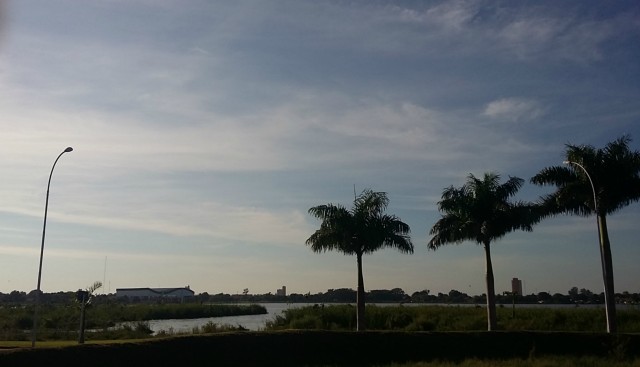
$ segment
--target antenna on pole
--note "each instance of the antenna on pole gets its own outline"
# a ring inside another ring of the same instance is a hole
[[[107,256],[105,256],[104,265],[103,280],[103,284],[102,282],[103,286],[106,282],[107,263]],[[104,288],[103,289],[103,293],[106,294]]]
[[[354,195],[354,201],[357,200],[356,189],[355,184],[353,185]]]

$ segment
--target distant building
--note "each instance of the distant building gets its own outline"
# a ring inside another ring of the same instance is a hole
[[[286,286],[282,286],[282,288],[281,289],[277,289],[276,292],[276,296],[284,296],[288,295],[286,293]]]
[[[149,300],[161,298],[177,300],[182,300],[185,298],[194,296],[194,292],[189,286],[182,288],[116,288],[116,298],[125,297],[136,298],[143,300]]]
[[[519,295],[523,295],[522,284],[522,280],[520,280],[517,278],[512,278],[511,284],[512,286],[512,293]]]

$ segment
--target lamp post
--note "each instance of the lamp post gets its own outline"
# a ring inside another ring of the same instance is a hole
[[[570,161],[563,161],[564,164],[572,164],[577,166],[582,169],[582,170],[586,175],[590,183],[592,189],[594,204],[594,211],[597,217],[598,211],[596,192],[595,187],[591,178],[588,172],[584,166],[576,162]]]
[[[71,147],[67,147],[64,151],[60,153],[54,162],[49,176],[47,188],[44,216],[40,255],[38,277],[34,311],[32,335],[32,347],[35,347],[37,330],[38,315],[39,303],[40,300],[41,278],[43,257],[45,240],[45,236],[47,215],[48,205],[50,186],[52,175],[57,162],[63,154],[67,152],[70,152],[74,149]]]
[[[600,226],[600,220],[598,210],[597,197],[595,187],[593,181],[586,168],[582,165],[573,161],[563,161],[564,164],[569,164],[577,166],[584,172],[588,179],[592,188],[594,205],[594,211],[596,215],[596,220],[601,258],[603,272],[604,284],[605,307],[607,323],[607,332],[617,332],[617,327],[615,323],[615,300],[608,294],[611,292],[613,297],[616,297],[613,293],[613,282],[612,274],[608,274],[609,272],[608,268],[606,265],[609,260],[610,263],[610,250],[605,249]],[[608,275],[611,275],[611,281],[608,280]]]

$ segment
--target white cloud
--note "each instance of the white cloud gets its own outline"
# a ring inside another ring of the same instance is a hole
[[[544,108],[535,100],[519,98],[503,98],[491,102],[486,106],[483,115],[496,119],[517,122],[528,121],[536,119],[544,114]]]
[[[509,23],[499,31],[498,36],[504,43],[508,47],[521,57],[530,56],[547,49],[552,44],[556,41],[557,37],[569,27],[571,23],[567,18],[519,18]]]
[[[585,64],[600,61],[607,56],[604,51],[609,41],[629,37],[637,37],[640,32],[640,24],[629,14],[622,14],[615,17],[598,19],[582,18],[567,13],[567,9],[557,8],[532,8],[523,10],[519,13],[512,13],[503,27],[497,29],[494,33],[497,44],[521,58],[535,61],[546,60],[569,61],[579,64]]]
[[[326,118],[316,122],[316,127],[328,130],[341,135],[360,138],[371,138],[397,145],[422,146],[435,138],[433,133],[440,123],[436,112],[408,103],[397,106],[379,104],[374,102],[359,105],[340,111],[343,115],[336,115],[331,118]]]
[[[479,3],[476,1],[446,1],[431,8],[426,11],[426,17],[433,22],[440,24],[444,29],[460,31],[468,27],[469,23],[479,10]]]
[[[426,50],[437,45],[447,45],[446,53],[484,54],[501,57],[511,57],[515,54],[521,61],[538,61],[542,59],[560,61],[568,60],[580,64],[598,61],[605,57],[603,49],[607,42],[615,37],[626,37],[632,34],[638,34],[639,24],[631,15],[624,14],[614,18],[591,19],[574,15],[575,10],[562,6],[539,6],[535,5],[520,7],[496,6],[495,4],[478,1],[446,1],[432,6],[410,8],[397,6],[392,8],[396,14],[398,21],[411,24],[419,24],[429,30],[428,34],[422,34],[417,38],[407,38]],[[416,37],[416,33],[409,33]]]

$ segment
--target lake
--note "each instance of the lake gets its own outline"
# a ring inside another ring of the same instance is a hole
[[[249,330],[258,331],[264,329],[266,322],[273,319],[283,311],[290,308],[302,307],[314,304],[302,303],[261,303],[267,310],[267,314],[255,315],[234,316],[188,319],[149,320],[149,325],[154,334],[162,330],[170,333],[172,332],[177,333],[192,332],[193,328],[202,326],[210,322],[220,325],[224,325],[241,326]]]

